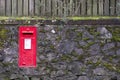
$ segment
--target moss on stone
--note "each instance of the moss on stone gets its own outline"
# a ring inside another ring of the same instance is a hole
[[[59,61],[60,60],[56,59],[52,59],[52,61],[50,62],[55,63]]]
[[[114,71],[120,73],[120,67],[117,67],[116,65],[106,62],[102,64],[104,65],[103,66],[108,69],[112,71]]]
[[[49,45],[50,49],[55,50],[55,49],[54,45]]]
[[[78,32],[77,35],[77,37],[82,37],[82,33],[80,32]]]
[[[61,58],[61,60],[66,61],[72,61],[72,59],[70,55],[63,55]]]
[[[85,64],[90,65],[93,67],[91,68],[96,68],[97,67],[101,65],[99,64],[103,63],[99,60],[95,62],[88,60],[90,61],[86,61],[88,62]]]
[[[86,45],[82,47],[85,49],[87,49],[94,44],[96,43],[94,42],[90,42]]]
[[[8,31],[6,30],[4,26],[0,26],[0,48],[2,48],[6,39],[7,39],[7,35]]]
[[[56,39],[58,41],[59,41],[63,38],[61,36],[57,36]]]
[[[85,55],[80,55],[77,57],[79,61],[83,61],[85,59]]]
[[[85,41],[89,40],[89,38],[84,38],[81,40]]]
[[[115,28],[113,31],[111,28],[110,32],[111,32],[113,37],[112,38],[113,42],[114,41],[120,42],[120,28]]]
[[[78,57],[79,55],[74,51],[72,51],[71,54],[71,56]]]

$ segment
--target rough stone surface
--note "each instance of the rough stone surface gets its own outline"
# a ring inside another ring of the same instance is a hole
[[[116,51],[118,52],[116,52],[119,57],[120,55],[120,49],[118,50]]]
[[[112,34],[104,27],[99,27],[98,26],[97,31],[100,32],[100,37],[106,39],[112,38]]]
[[[115,28],[118,26],[93,26],[95,27],[86,25],[85,26],[75,25],[47,25],[37,26],[38,33],[37,36],[38,43],[37,46],[37,67],[35,68],[19,68],[18,65],[18,36],[18,30],[19,26],[12,26],[6,25],[8,26],[0,26],[0,80],[120,80],[120,38],[119,36],[120,32],[120,28]]]
[[[88,50],[91,55],[101,54],[100,53],[100,48],[99,44],[95,44],[89,47],[91,48]]]
[[[89,78],[85,76],[81,76],[76,80],[89,80],[91,79],[87,79]]]
[[[100,76],[107,75],[106,71],[102,68],[97,68],[93,70],[93,73],[96,75]]]

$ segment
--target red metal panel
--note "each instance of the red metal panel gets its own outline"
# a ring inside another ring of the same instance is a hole
[[[20,26],[19,29],[19,56],[18,63],[19,67],[36,67],[36,55],[37,45],[36,47],[37,43],[37,28],[34,26]]]

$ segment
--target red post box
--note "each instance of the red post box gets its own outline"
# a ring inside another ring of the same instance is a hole
[[[37,28],[34,26],[20,26],[19,29],[19,56],[18,63],[19,67],[36,67],[36,55],[37,45],[36,47],[37,43]]]

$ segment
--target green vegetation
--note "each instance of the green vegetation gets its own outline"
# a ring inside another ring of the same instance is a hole
[[[93,20],[106,19],[120,19],[120,17],[116,17],[104,16],[95,16],[97,17],[92,16],[90,17],[68,17],[68,19],[77,20]]]
[[[59,17],[48,17],[50,18],[46,17],[37,17],[39,16],[29,17],[31,16],[27,17],[23,16],[24,17],[12,17],[0,16],[0,20],[63,20],[63,18]],[[116,17],[104,16],[99,16],[93,17],[95,16],[85,17],[80,17],[77,16],[73,17],[66,17],[66,20],[93,20],[106,19],[120,19],[120,17]]]
[[[115,71],[119,73],[120,73],[120,68],[110,63],[106,63],[108,62],[104,63],[103,62],[103,66],[108,69],[114,71]]]
[[[7,38],[7,33],[8,31],[4,28],[6,27],[0,26],[0,47],[1,49],[4,45],[4,43]]]
[[[61,58],[61,60],[65,61],[69,61],[67,62],[72,61],[71,55],[63,55]]]
[[[115,29],[111,31],[113,36],[112,40],[115,41],[116,41],[120,42],[120,28],[115,28]]]
[[[101,60],[99,60],[95,62],[89,60],[88,62],[87,60],[87,65],[92,65],[93,68],[95,68],[101,65],[102,61],[101,63]]]

